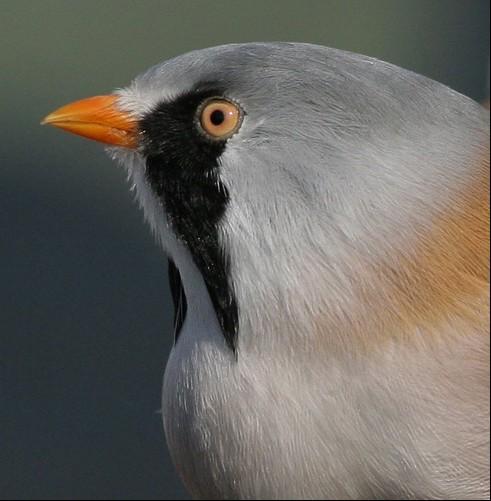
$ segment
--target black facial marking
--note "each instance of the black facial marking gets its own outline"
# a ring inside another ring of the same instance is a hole
[[[238,327],[238,312],[237,305],[228,280],[229,268],[228,257],[220,247],[218,239],[218,226],[229,200],[228,191],[219,178],[219,159],[226,146],[226,141],[210,140],[200,131],[196,114],[203,101],[211,97],[224,95],[221,89],[200,86],[197,90],[187,93],[160,105],[141,120],[140,129],[143,139],[148,179],[154,191],[164,204],[169,221],[179,240],[185,244],[190,251],[195,263],[203,276],[225,338],[229,346],[235,352]]]
[[[173,261],[169,258],[168,263],[168,275],[174,308],[174,342],[177,342],[179,336],[187,313],[187,302],[182,283],[181,277],[179,272]]]

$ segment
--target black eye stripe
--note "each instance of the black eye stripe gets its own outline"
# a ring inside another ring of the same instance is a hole
[[[235,353],[238,328],[238,307],[229,280],[229,264],[227,252],[219,244],[218,227],[229,201],[228,191],[220,181],[218,160],[227,145],[225,140],[211,140],[200,131],[197,116],[204,102],[213,97],[224,95],[220,89],[214,88],[209,90],[187,93],[169,102],[160,104],[140,121],[140,131],[143,138],[143,152],[146,158],[146,174],[153,190],[163,203],[170,224],[178,239],[187,246],[205,282],[227,344]]]

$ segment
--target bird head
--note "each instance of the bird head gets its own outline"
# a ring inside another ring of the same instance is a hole
[[[481,176],[488,138],[489,117],[476,103],[438,83],[392,65],[367,57],[307,44],[285,43],[231,44],[192,52],[155,66],[115,93],[72,103],[47,116],[44,122],[108,144],[111,155],[126,167],[148,221],[168,254],[180,270],[187,296],[192,296],[195,280],[187,270],[196,268],[204,281],[228,346],[237,350],[268,345],[280,350],[289,336],[311,347],[317,345],[306,334],[326,329],[341,340],[360,323],[380,322],[382,309],[389,322],[407,322],[416,315],[427,320],[434,315],[435,303],[447,301],[448,287],[472,285],[462,278],[466,257],[477,230],[473,225],[481,208],[471,206],[476,197],[481,197]],[[238,337],[239,331],[264,333],[253,341],[248,334]],[[482,274],[480,268],[471,272],[472,277]],[[464,219],[470,224],[461,234]],[[415,287],[422,295],[415,299]]]

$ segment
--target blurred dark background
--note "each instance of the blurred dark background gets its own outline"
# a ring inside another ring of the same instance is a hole
[[[38,124],[41,118],[55,108],[78,98],[105,93],[126,84],[139,72],[163,59],[196,48],[236,41],[271,40],[308,41],[368,54],[423,73],[479,100],[485,97],[489,54],[489,0],[271,1],[34,1],[0,1],[0,131],[0,254],[0,498],[5,499],[163,499],[187,497],[168,458],[159,412],[161,380],[172,339],[171,310],[164,256],[151,237],[126,185],[124,173],[107,158],[101,146]]]

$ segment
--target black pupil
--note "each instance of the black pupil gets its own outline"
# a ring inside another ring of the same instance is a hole
[[[223,111],[218,109],[215,109],[210,115],[210,119],[211,123],[215,126],[219,126],[223,123],[225,119],[225,115]]]

